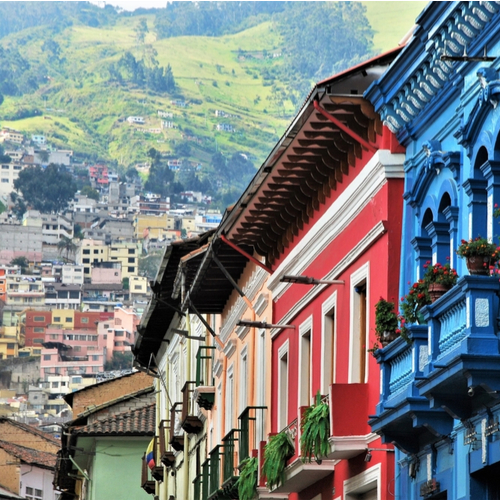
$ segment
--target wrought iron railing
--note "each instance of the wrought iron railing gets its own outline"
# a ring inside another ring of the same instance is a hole
[[[263,430],[264,420],[264,411],[268,408],[264,406],[248,406],[239,416],[240,425],[239,446],[239,461],[240,465],[245,459],[250,458],[250,454],[253,449],[258,449],[260,441],[264,440]],[[262,426],[262,435],[258,437],[257,425],[257,421],[259,418]]]
[[[197,352],[196,357],[196,387],[207,385],[213,386],[214,382],[213,376],[211,377],[208,370],[209,369],[208,362],[213,359],[213,352],[216,346],[200,346]]]

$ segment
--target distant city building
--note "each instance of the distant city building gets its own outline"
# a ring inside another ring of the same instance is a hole
[[[144,124],[145,122],[144,118],[141,116],[130,116],[126,119],[128,123],[135,124]]]

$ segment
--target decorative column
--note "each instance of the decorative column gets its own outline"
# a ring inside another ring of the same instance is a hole
[[[448,223],[432,221],[425,227],[432,241],[431,245],[432,251],[432,264],[436,264],[438,262],[444,265],[446,262],[446,257],[449,257],[450,247],[450,227]]]
[[[422,278],[425,270],[423,266],[428,261],[432,261],[432,242],[431,238],[418,236],[412,239],[411,242],[416,254],[417,274],[417,279]]]
[[[469,210],[469,238],[476,238],[477,236],[486,237],[488,233],[487,226],[487,180],[469,179],[462,184],[470,200],[468,204]]]
[[[449,225],[450,245],[450,265],[453,269],[455,267],[456,255],[455,251],[458,246],[458,230],[459,208],[454,206],[449,206],[444,209],[443,212]]]

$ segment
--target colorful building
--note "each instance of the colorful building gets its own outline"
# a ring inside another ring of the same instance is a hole
[[[500,286],[497,277],[470,275],[465,260],[457,258],[456,251],[462,241],[483,237],[497,245],[499,231],[494,212],[500,202],[498,161],[500,148],[500,122],[497,104],[500,98],[499,52],[500,46],[500,6],[492,2],[432,2],[419,17],[414,36],[388,70],[365,94],[406,149],[403,236],[400,272],[400,295],[407,294],[411,285],[423,277],[427,265],[448,262],[458,271],[458,283],[433,303],[419,310],[426,325],[408,325],[410,343],[400,338],[376,353],[382,372],[380,401],[370,424],[386,443],[392,443],[397,447],[394,492],[395,498],[486,499],[499,497],[500,454],[498,445],[500,409],[498,401],[500,360],[498,315]]]

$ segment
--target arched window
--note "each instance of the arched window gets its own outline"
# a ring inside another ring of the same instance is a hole
[[[473,178],[468,180],[464,184],[465,190],[470,200],[468,204],[469,208],[468,218],[469,216],[469,235],[472,239],[478,236],[488,237],[488,222],[487,199],[487,181],[481,168],[488,160],[488,153],[485,147],[481,147],[475,159],[473,173]]]

